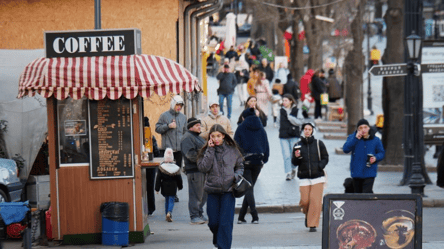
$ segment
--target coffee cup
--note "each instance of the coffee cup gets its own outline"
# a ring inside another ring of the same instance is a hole
[[[371,166],[370,158],[374,156],[373,154],[367,154],[367,162],[366,166],[368,167],[372,167]]]
[[[296,153],[296,151],[299,151],[299,154],[300,156],[297,158],[300,159],[302,158],[301,154],[300,153],[301,145],[296,145],[294,148]]]

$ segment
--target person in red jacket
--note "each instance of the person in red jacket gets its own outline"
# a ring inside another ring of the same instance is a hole
[[[313,69],[308,69],[304,76],[301,77],[300,81],[301,101],[303,102],[302,113],[304,117],[304,118],[308,118],[308,110],[310,105],[306,104],[307,103],[313,103],[314,99],[311,97],[311,93],[309,85],[311,82],[312,77],[314,73]],[[307,97],[307,101],[303,101],[306,99]]]

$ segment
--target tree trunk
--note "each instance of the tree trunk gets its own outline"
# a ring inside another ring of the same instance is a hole
[[[310,55],[308,59],[308,68],[311,69],[315,70],[316,69],[320,69],[322,66],[321,55],[322,57],[322,42],[323,36],[322,32],[318,32],[320,27],[315,25],[315,23],[320,22],[310,17],[309,22],[304,22],[304,25],[306,33],[306,37],[307,45],[309,49],[310,53]]]
[[[362,9],[366,2],[361,2],[356,15],[351,24],[351,32],[353,39],[353,48],[347,55],[345,61],[345,70],[346,106],[346,110],[348,114],[347,133],[350,134],[356,130],[356,124],[363,116],[363,105],[362,101],[363,97],[363,77],[362,79],[364,64],[364,58],[362,50],[363,33],[362,26],[362,22],[361,18],[363,13]]]
[[[404,77],[384,77],[383,82],[382,102],[384,117],[384,129],[382,138],[382,142],[386,152],[385,158],[380,164],[403,166],[404,162],[404,150],[402,146],[403,141],[404,99]],[[382,58],[384,64],[404,63],[404,43],[403,39],[404,35],[403,31],[404,23],[403,6],[404,0],[393,0],[388,2],[388,8],[384,18],[387,25],[387,45]]]
[[[254,6],[253,11],[253,21],[251,31],[251,38],[254,40],[262,38],[266,41],[267,47],[275,51],[276,46],[275,45],[275,30],[277,21],[277,17],[279,16],[275,7],[270,7],[266,5],[261,4],[257,4],[253,1],[250,5]]]
[[[384,2],[383,4],[382,0],[376,0],[375,3],[375,13],[374,18],[380,18],[384,17],[382,15],[382,9]],[[390,3],[387,4],[390,5]],[[389,0],[388,2],[390,2]]]
[[[302,77],[304,73],[304,69],[303,50],[304,43],[298,39],[298,34],[299,32],[298,27],[299,23],[298,25],[299,16],[295,14],[294,19],[292,26],[293,30],[293,36],[290,42],[290,65],[289,69],[292,75],[294,80],[297,81]]]

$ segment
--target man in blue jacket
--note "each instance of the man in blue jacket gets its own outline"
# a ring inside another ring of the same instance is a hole
[[[375,178],[377,174],[378,162],[382,160],[385,156],[385,152],[381,140],[375,136],[375,131],[371,130],[369,123],[366,119],[360,119],[357,124],[357,131],[348,136],[347,140],[343,146],[343,151],[346,153],[352,152],[351,157],[350,170],[353,181],[354,193],[373,193],[373,186]]]

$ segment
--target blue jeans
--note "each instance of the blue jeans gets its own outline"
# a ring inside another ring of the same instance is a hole
[[[219,249],[227,249],[231,248],[234,217],[235,205],[235,199],[232,193],[228,192],[229,193],[217,194],[208,194],[207,203],[207,212],[209,220],[208,226],[213,234],[213,244],[217,244]]]
[[[231,118],[232,106],[232,98],[233,94],[219,94],[219,101],[220,111],[228,117],[229,120]],[[227,105],[228,113],[225,113],[223,110],[223,105],[225,97],[227,100]]]
[[[280,142],[284,161],[284,167],[285,173],[288,173],[292,171],[292,169],[294,169],[297,167],[293,165],[292,166],[291,160],[292,156],[292,152],[294,144],[299,140],[299,137],[295,137],[293,138],[280,138]]]
[[[169,213],[168,212],[172,213],[174,206],[175,200],[175,196],[165,196],[165,214]]]

